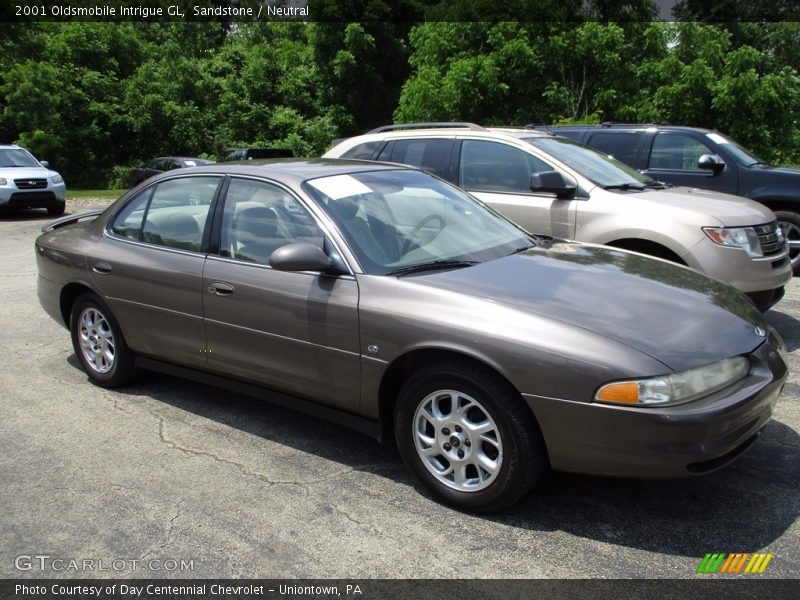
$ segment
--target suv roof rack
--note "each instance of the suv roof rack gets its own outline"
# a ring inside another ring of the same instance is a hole
[[[383,126],[373,129],[367,132],[369,134],[395,130],[412,129],[445,128],[466,128],[472,130],[486,131],[485,127],[469,122],[423,122],[419,123],[397,124]]]

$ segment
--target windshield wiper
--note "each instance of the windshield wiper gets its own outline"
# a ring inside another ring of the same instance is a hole
[[[641,191],[647,188],[646,186],[639,184],[640,185],[628,183],[622,183],[620,184],[612,184],[603,186],[603,189],[608,190],[621,190],[625,191],[632,190]]]
[[[763,166],[767,167],[771,166],[767,163],[759,161],[757,161],[747,165],[748,167],[759,166]]]
[[[476,261],[449,259],[441,259],[439,260],[434,260],[404,267],[398,268],[386,273],[387,276],[400,275],[433,270],[456,268],[462,268],[472,266],[479,263]]]

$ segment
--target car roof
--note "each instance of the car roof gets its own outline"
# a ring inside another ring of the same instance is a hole
[[[348,159],[287,159],[266,159],[216,163],[190,168],[193,173],[208,173],[232,175],[247,175],[265,177],[288,184],[297,184],[314,178],[364,172],[373,172],[389,170],[418,170],[408,166],[372,161],[367,161]],[[170,171],[158,177],[159,179],[177,175],[176,171]],[[187,170],[181,170],[184,174]]]

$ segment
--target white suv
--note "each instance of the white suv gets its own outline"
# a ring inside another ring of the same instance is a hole
[[[46,161],[40,162],[26,150],[16,145],[0,144],[0,209],[35,208],[46,208],[50,215],[60,215],[64,213],[66,190],[64,180],[58,172],[49,169]]]
[[[417,166],[461,187],[533,233],[614,246],[683,264],[726,282],[746,293],[761,310],[766,310],[782,298],[785,284],[791,280],[792,272],[786,242],[773,214],[767,207],[745,198],[688,187],[669,187],[596,150],[563,137],[525,128],[486,128],[468,123],[424,123],[381,127],[364,135],[342,140],[323,157],[389,161]]]

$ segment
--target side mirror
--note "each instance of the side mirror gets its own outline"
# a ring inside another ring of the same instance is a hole
[[[547,192],[555,194],[558,199],[570,199],[575,197],[576,191],[576,186],[566,181],[561,173],[554,171],[545,171],[537,173],[532,173],[530,181],[530,189],[534,192]]]
[[[41,165],[45,168],[49,168],[49,161],[43,160],[39,162],[41,163]]]
[[[710,154],[705,154],[700,156],[697,167],[700,169],[711,170],[714,176],[719,175],[724,170],[725,164],[718,156]]]
[[[269,259],[269,263],[272,268],[281,271],[324,271],[330,268],[332,264],[331,258],[318,246],[305,242],[297,242],[280,247],[271,254]]]

